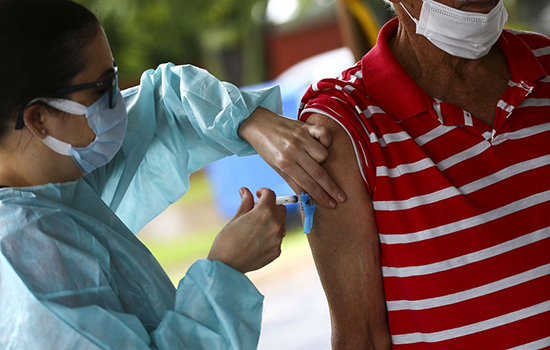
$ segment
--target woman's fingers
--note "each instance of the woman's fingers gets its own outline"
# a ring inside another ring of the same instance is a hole
[[[258,207],[263,206],[261,207],[267,206],[271,208],[271,207],[275,206],[276,201],[276,197],[274,192],[269,189],[265,188],[260,188],[262,189],[257,190],[256,194],[258,198]]]
[[[324,206],[328,208],[335,208],[338,202],[344,202],[346,199],[344,192],[340,189],[320,164],[329,157],[329,153],[326,147],[330,146],[331,142],[331,135],[327,128],[317,125],[302,125],[302,132],[292,147],[288,147],[285,153],[281,153],[284,160],[279,164],[281,171],[307,192]]]
[[[241,197],[241,203],[234,217],[236,218],[241,216],[245,214],[254,208],[254,199],[249,189],[245,187],[244,187],[240,189],[239,193]]]
[[[300,167],[314,180],[314,187],[319,187],[319,189],[314,188],[312,189],[305,187],[304,188],[311,196],[322,203],[326,203],[316,195],[321,192],[320,196],[326,194],[337,202],[341,203],[345,201],[346,197],[343,191],[339,188],[326,171],[320,164],[316,162],[310,157],[305,156],[297,159],[298,165]],[[322,204],[329,208],[333,207]]]
[[[318,140],[319,142],[309,139],[305,146],[306,152],[317,162],[314,162],[307,156],[297,159],[297,161],[302,168],[318,183],[325,192],[338,202],[344,202],[346,199],[344,192],[340,189],[320,164],[328,158],[329,154],[328,150],[324,147],[329,147],[332,141],[330,131],[326,128],[319,125],[308,125],[308,130],[311,136]]]
[[[319,125],[310,125],[306,124],[307,129],[309,133],[312,137],[320,142],[323,146],[327,148],[331,145],[332,139],[331,133],[330,132],[326,127]],[[328,158],[328,154],[327,152],[327,156]]]
[[[318,163],[322,163],[328,158],[329,154],[328,150],[320,143],[316,140],[310,138],[310,139],[306,140],[300,152],[305,152],[307,156],[311,157],[314,160]]]
[[[278,226],[284,226],[287,211],[285,206],[283,205],[276,205],[275,209],[274,210],[274,219],[275,219]]]
[[[242,195],[243,201],[234,219],[230,221],[218,235],[215,240],[208,256],[209,260],[219,260],[243,273],[259,269],[272,261],[280,255],[282,238],[285,231],[284,225],[286,216],[286,207],[276,204],[276,198],[274,192],[265,188],[257,190],[258,204],[254,208],[248,209],[254,205],[252,195],[247,189],[243,189]]]
[[[286,176],[285,180],[288,182],[292,189],[299,193],[306,192],[324,206],[328,208],[335,208],[337,202],[343,203],[347,198],[344,193],[335,183],[329,175],[320,164],[306,154],[301,154],[295,162],[287,164],[286,168],[281,169]]]
[[[293,147],[289,147],[289,151],[293,152],[287,156],[295,158],[296,152],[303,152],[304,149],[316,162],[321,163],[328,159],[329,153],[326,147],[329,147],[331,143],[331,136],[325,127],[318,125],[311,125],[303,124],[300,130],[300,133],[296,135],[296,139],[294,142]]]
[[[338,202],[344,202],[346,197],[342,190],[337,186],[328,174],[319,164],[326,160],[329,155],[327,148],[331,145],[332,139],[330,132],[326,127],[318,125],[311,125],[283,117],[266,110],[260,108],[239,128],[239,135],[247,140],[267,163],[279,173],[287,175],[284,178],[295,191],[299,188],[298,194],[305,191],[327,208],[334,208]]]
[[[330,209],[336,207],[336,202],[318,183],[319,179],[315,179],[306,172],[298,163],[293,163],[289,168],[286,173],[290,177],[294,180],[299,187],[303,188],[305,192],[306,192],[324,206]],[[326,173],[322,167],[313,161],[311,162],[315,163],[326,175]],[[325,176],[323,181],[327,181]],[[324,176],[319,176],[322,178]]]

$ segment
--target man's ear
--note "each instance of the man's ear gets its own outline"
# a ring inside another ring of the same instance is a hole
[[[25,111],[23,116],[25,123],[26,127],[36,136],[42,139],[47,136],[47,131],[45,127],[45,116],[47,111],[45,106],[41,104],[36,104],[28,107]]]

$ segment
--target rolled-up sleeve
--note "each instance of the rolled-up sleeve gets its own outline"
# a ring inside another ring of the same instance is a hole
[[[230,83],[222,82],[204,70],[190,65],[180,66],[165,64],[154,70],[147,71],[142,75],[140,85],[123,92],[129,118],[127,132],[122,149],[109,164],[91,173],[86,179],[102,198],[133,232],[138,232],[143,226],[184,195],[189,189],[189,175],[210,163],[229,155],[245,156],[256,153],[250,144],[238,136],[238,128],[259,106],[280,113],[281,109],[280,91],[278,87],[252,91],[241,91]]]
[[[263,304],[263,297],[252,284],[247,277],[218,261],[203,260],[194,264],[180,283],[176,295],[175,309],[167,313],[157,330],[153,334],[154,343],[161,349],[175,349],[174,344],[180,344],[181,349],[256,349],[259,337]]]

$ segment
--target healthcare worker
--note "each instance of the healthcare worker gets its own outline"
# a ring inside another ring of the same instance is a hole
[[[258,190],[259,202],[256,206],[248,189],[241,189],[243,201],[236,215],[217,237],[207,259],[194,263],[176,290],[159,264],[134,234],[189,189],[188,175],[215,160],[231,154],[246,155],[254,153],[251,143],[273,167],[318,197],[326,206],[335,206],[334,200],[346,200],[325,173],[319,172],[319,185],[307,174],[317,174],[318,161],[325,159],[330,138],[325,129],[307,126],[275,115],[281,106],[278,89],[244,92],[192,66],[163,65],[142,75],[140,86],[122,92],[118,91],[117,70],[105,35],[93,13],[69,0],[0,0],[0,186],[0,349],[255,349],[259,338],[263,297],[243,273],[263,267],[279,255],[284,229],[285,208],[276,205],[274,193],[266,189]]]

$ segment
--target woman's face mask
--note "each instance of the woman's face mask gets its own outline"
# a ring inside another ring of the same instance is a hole
[[[105,165],[111,161],[122,146],[128,122],[125,104],[120,90],[116,87],[116,102],[114,102],[108,91],[94,103],[88,107],[71,100],[40,98],[33,100],[29,105],[36,102],[42,102],[56,109],[69,114],[78,115],[85,115],[89,126],[92,129],[96,136],[95,140],[86,147],[80,148],[76,148],[67,143],[48,135],[40,140],[46,145],[54,151],[62,155],[71,156],[85,174],[89,173],[96,169]]]
[[[400,4],[416,25],[416,33],[424,36],[438,48],[453,56],[469,59],[478,59],[487,55],[500,36],[508,17],[507,13],[502,0],[487,14],[461,11],[433,0],[423,0],[422,7],[419,20],[413,17],[401,1]]]

